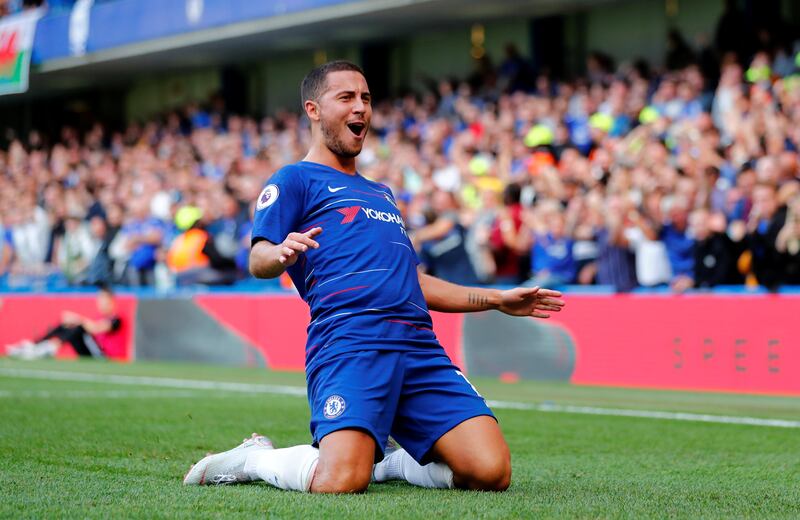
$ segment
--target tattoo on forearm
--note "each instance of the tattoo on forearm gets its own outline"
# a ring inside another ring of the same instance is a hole
[[[486,308],[488,305],[488,297],[475,293],[468,293],[468,300],[469,304],[474,305],[480,308]]]

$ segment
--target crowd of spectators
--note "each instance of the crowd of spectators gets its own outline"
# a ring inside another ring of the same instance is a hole
[[[625,292],[638,287],[670,286],[676,291],[735,284],[773,288],[800,282],[800,49],[777,45],[747,55],[716,49],[713,60],[693,53],[678,36],[665,70],[654,73],[641,63],[613,68],[604,55],[591,55],[586,78],[558,82],[534,71],[512,47],[500,67],[483,66],[467,82],[441,81],[429,92],[375,103],[370,135],[358,160],[360,174],[391,186],[424,267],[438,276],[460,283],[600,284]],[[289,110],[263,119],[227,113],[220,97],[205,105],[193,104],[157,120],[133,124],[115,133],[98,124],[82,134],[66,126],[58,137],[33,132],[0,150],[0,275],[9,283],[58,271],[72,284],[227,284],[246,277],[253,205],[264,183],[279,167],[304,157],[310,138],[307,121]]]

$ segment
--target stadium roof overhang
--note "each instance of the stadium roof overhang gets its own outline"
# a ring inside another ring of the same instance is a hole
[[[109,85],[126,83],[136,74],[183,70],[260,59],[267,53],[335,46],[356,42],[378,41],[406,36],[420,31],[502,18],[546,16],[612,2],[616,0],[449,0],[367,0],[347,2],[236,23],[123,45],[78,56],[65,57],[44,61],[34,68],[28,95],[34,96],[89,87],[101,83]]]

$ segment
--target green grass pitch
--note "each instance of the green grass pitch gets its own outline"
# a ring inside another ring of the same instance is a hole
[[[501,494],[419,489],[402,483],[373,484],[366,494],[351,496],[316,496],[277,490],[262,484],[224,487],[182,487],[181,478],[190,465],[208,452],[229,449],[254,430],[271,436],[279,447],[309,442],[307,401],[301,396],[200,388],[179,388],[174,379],[303,386],[303,375],[254,370],[179,364],[122,364],[83,362],[15,362],[0,359],[0,517],[7,518],[425,518],[796,518],[800,517],[800,429],[502,409],[496,411],[513,453],[513,483],[509,491]],[[697,413],[800,420],[800,399],[579,387],[527,382],[512,384],[476,379],[474,383],[488,399],[522,402]],[[105,381],[63,380],[63,372],[154,377],[136,384]]]

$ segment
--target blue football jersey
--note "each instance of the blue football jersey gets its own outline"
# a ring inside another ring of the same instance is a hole
[[[418,259],[406,232],[405,225],[390,189],[358,174],[350,175],[321,164],[303,161],[280,169],[271,178],[257,200],[252,239],[254,243],[262,239],[279,245],[290,232],[305,232],[315,227],[324,229],[315,239],[321,246],[306,252],[287,271],[311,312],[306,349],[306,369],[338,354],[349,351],[377,349],[397,350],[442,349],[434,335],[431,320],[418,279],[417,269]]]

